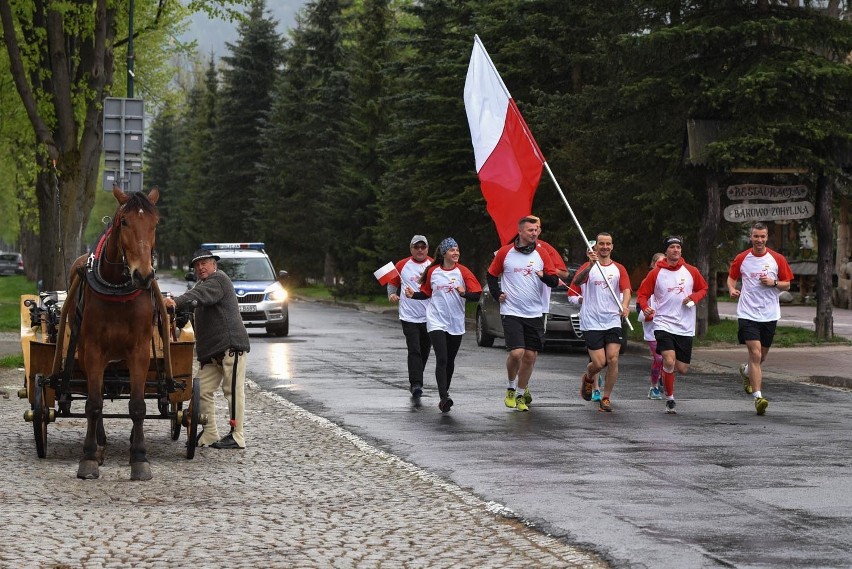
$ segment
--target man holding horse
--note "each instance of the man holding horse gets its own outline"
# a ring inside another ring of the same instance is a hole
[[[236,293],[230,278],[223,272],[218,270],[216,261],[220,258],[205,249],[198,249],[193,255],[191,263],[198,280],[194,288],[178,297],[164,299],[166,307],[179,310],[194,309],[197,358],[201,367],[197,377],[200,382],[200,412],[208,415],[208,421],[197,442],[200,447],[208,445],[218,449],[245,449],[244,426],[245,378],[246,354],[250,349],[249,336],[241,320]],[[215,418],[214,393],[221,387],[229,406],[231,432],[220,439]]]

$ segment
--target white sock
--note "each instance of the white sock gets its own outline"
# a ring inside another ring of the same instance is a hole
[[[749,373],[749,365],[750,364],[746,363],[743,368],[743,372],[747,377]]]
[[[754,393],[753,391],[753,396],[756,400],[757,399],[762,397],[761,391],[756,391]]]
[[[508,388],[510,389],[517,390],[517,379],[512,380],[508,381]]]

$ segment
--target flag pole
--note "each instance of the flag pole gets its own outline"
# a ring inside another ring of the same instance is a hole
[[[589,247],[589,241],[561,188],[548,163],[545,161],[543,165],[555,186],[572,219],[580,234],[588,249]],[[592,264],[597,266],[610,292],[613,299],[621,310],[622,305],[612,285],[606,277],[599,262],[593,262]],[[631,331],[634,329],[628,317],[623,317]]]
[[[560,186],[530,131],[528,126],[519,111],[515,106],[515,110],[518,114],[525,134],[539,158],[541,159],[543,166],[547,171],[577,228],[581,235],[587,248],[589,242],[582,228],[564,194]],[[510,102],[510,106],[514,102],[509,91],[480,38],[476,33],[474,39],[477,46],[481,49],[495,76],[498,78],[500,85]],[[597,265],[602,276],[607,284],[607,287],[610,291],[613,299],[621,310],[622,305],[599,263],[596,262],[592,265]],[[628,326],[632,332],[633,327],[629,319],[625,317]]]

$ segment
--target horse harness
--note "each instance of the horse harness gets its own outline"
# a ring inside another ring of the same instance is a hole
[[[134,285],[129,273],[120,239],[120,228],[115,231],[120,257],[119,262],[114,262],[107,259],[105,254],[106,246],[116,224],[112,221],[101,236],[93,253],[88,257],[85,267],[85,274],[86,282],[96,296],[103,300],[110,302],[127,302],[135,298],[144,291]],[[101,276],[101,263],[112,264],[122,264],[124,268],[124,274],[128,277],[126,282],[118,284],[109,282]]]

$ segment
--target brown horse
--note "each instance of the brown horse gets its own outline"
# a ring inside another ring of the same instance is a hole
[[[85,408],[87,428],[82,457],[76,477],[83,479],[99,478],[99,466],[103,461],[106,439],[103,423],[104,371],[109,361],[122,360],[126,362],[130,378],[129,414],[133,424],[130,441],[131,480],[150,480],[152,473],[146,455],[143,422],[146,415],[145,386],[150,360],[156,310],[163,307],[153,268],[153,252],[159,215],[156,205],[160,191],[155,187],[146,195],[140,192],[128,195],[115,185],[112,191],[119,205],[93,256],[78,258],[73,267],[84,281],[82,296],[82,314],[77,335],[77,358],[87,381],[87,396]]]

